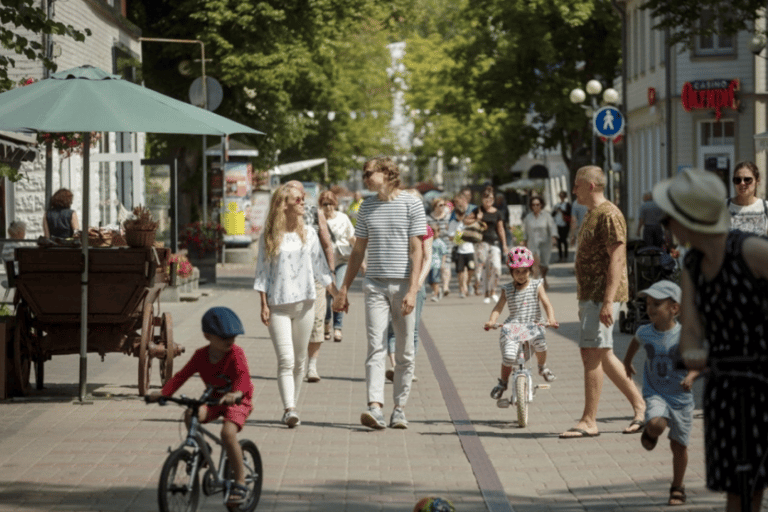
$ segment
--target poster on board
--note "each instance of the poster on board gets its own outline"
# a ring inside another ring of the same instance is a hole
[[[223,240],[228,244],[250,244],[254,238],[252,219],[252,164],[245,162],[226,162],[223,175],[223,190],[221,218],[226,232]]]

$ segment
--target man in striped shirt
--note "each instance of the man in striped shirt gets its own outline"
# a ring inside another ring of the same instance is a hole
[[[390,158],[374,158],[364,164],[364,180],[368,189],[377,194],[367,198],[360,207],[355,230],[356,241],[349,262],[345,279],[334,302],[334,311],[344,311],[348,309],[347,291],[359,269],[367,250],[367,269],[363,286],[365,299],[368,348],[366,362],[366,376],[368,408],[361,416],[361,424],[374,429],[383,429],[387,426],[383,414],[387,327],[391,316],[396,338],[394,378],[393,384],[394,408],[390,420],[390,428],[408,428],[404,410],[409,395],[414,369],[414,341],[415,315],[412,314],[419,289],[418,279],[423,257],[421,236],[426,235],[426,217],[423,206],[415,197],[401,192],[398,168]]]

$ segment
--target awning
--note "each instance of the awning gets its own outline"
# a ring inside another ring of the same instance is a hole
[[[271,174],[281,176],[287,175],[326,163],[328,159],[322,158],[309,160],[299,161],[280,165],[272,170]]]
[[[37,136],[33,133],[27,133],[0,131],[0,162],[7,164],[14,169],[18,169],[22,161],[33,161],[38,157],[39,151],[37,144]]]
[[[259,151],[255,148],[237,140],[231,139],[228,145],[228,157],[259,157]],[[206,156],[219,157],[221,154],[221,143],[207,148],[205,152]]]

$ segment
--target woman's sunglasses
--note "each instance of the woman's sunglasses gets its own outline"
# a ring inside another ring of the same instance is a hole
[[[332,203],[325,203],[321,204],[321,207],[334,206],[336,206]]]
[[[753,177],[733,177],[732,181],[734,185],[738,185],[742,183],[742,182],[747,185],[751,184],[753,181]]]

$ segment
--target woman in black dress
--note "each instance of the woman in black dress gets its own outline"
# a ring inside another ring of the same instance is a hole
[[[499,279],[501,272],[502,254],[506,255],[508,251],[503,216],[501,212],[494,205],[495,197],[493,187],[487,187],[482,194],[482,203],[478,210],[483,213],[480,218],[485,224],[485,229],[482,234],[482,240],[477,246],[476,251],[477,267],[475,277],[484,289],[485,296],[484,303],[497,302],[499,297],[497,293]]]
[[[44,238],[56,237],[63,238],[69,238],[73,236],[75,231],[79,230],[79,222],[75,211],[71,209],[73,198],[72,192],[66,188],[62,188],[53,194],[50,201],[50,207],[46,212],[43,219]]]
[[[730,217],[725,201],[726,191],[722,181],[713,173],[691,169],[678,173],[676,178],[657,184],[652,197],[668,216],[662,220],[680,241],[691,245],[682,275],[681,352],[686,365],[692,369],[710,368],[704,398],[707,486],[710,490],[727,492],[727,511],[741,511],[741,495],[745,486],[754,511],[759,510],[763,492],[768,483],[768,359],[768,288],[768,240],[738,231],[729,231]],[[702,347],[703,339],[709,344],[706,350]],[[742,474],[737,468],[748,468]]]

